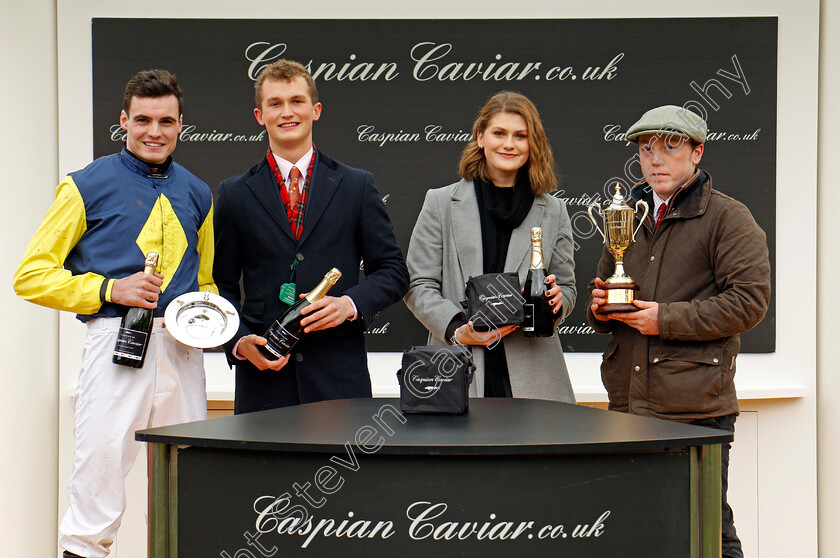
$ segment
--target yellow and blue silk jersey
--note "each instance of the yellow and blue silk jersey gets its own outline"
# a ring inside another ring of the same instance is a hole
[[[143,270],[146,252],[154,251],[160,254],[157,272],[164,276],[155,316],[161,316],[169,302],[185,292],[207,290],[218,293],[212,278],[214,246],[212,193],[206,184],[182,166],[172,162],[164,173],[154,174],[150,166],[123,149],[120,153],[101,157],[83,169],[67,176],[58,186],[55,200],[29,245],[14,278],[15,291],[22,298],[50,308],[75,312],[83,322],[98,317],[117,317],[125,314],[126,308],[109,301],[113,281]]]

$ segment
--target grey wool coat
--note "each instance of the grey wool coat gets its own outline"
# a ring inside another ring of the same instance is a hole
[[[465,299],[465,285],[468,278],[483,274],[483,258],[479,212],[473,181],[462,180],[454,184],[428,191],[413,231],[407,255],[411,286],[403,301],[430,333],[428,343],[432,345],[443,345],[446,328],[454,317],[464,311],[460,303]],[[562,201],[549,195],[539,195],[535,200],[523,223],[512,232],[504,270],[519,272],[520,285],[524,285],[530,262],[530,229],[540,226],[543,232],[543,249],[547,272],[555,275],[563,294],[563,304],[557,318],[565,318],[572,310],[576,297],[571,226],[569,215]],[[549,338],[526,338],[519,329],[503,338],[513,397],[575,402],[558,333]],[[470,396],[480,396],[484,391],[484,351],[474,346],[472,350],[476,368],[475,379],[470,389]]]

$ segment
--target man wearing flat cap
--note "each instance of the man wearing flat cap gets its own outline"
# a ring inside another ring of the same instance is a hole
[[[604,280],[615,270],[615,257],[605,248],[598,266],[597,276],[590,284],[586,319],[595,330],[614,336],[603,355],[602,378],[609,395],[609,409],[733,431],[739,409],[734,383],[736,357],[740,348],[739,334],[756,326],[766,314],[770,295],[770,269],[766,237],[746,206],[713,188],[711,175],[697,167],[703,155],[708,126],[700,116],[681,107],[670,105],[649,110],[627,131],[627,139],[637,143],[644,179],[630,189],[630,206],[643,199],[651,209],[624,258],[624,268],[641,288],[636,292],[635,311],[616,313],[596,313],[607,301]],[[726,498],[730,443],[722,447],[722,557],[744,557],[734,526],[732,512]]]

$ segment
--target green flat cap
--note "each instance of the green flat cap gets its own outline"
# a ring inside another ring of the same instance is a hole
[[[697,114],[683,107],[672,105],[665,105],[650,110],[643,114],[641,118],[627,130],[626,139],[638,143],[638,137],[646,134],[667,133],[675,133],[690,138],[700,144],[705,142],[708,130],[706,122]]]

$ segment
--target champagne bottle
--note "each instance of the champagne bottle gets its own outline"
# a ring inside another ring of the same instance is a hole
[[[154,309],[131,307],[123,318],[114,348],[113,363],[138,368],[143,366],[153,326]],[[148,252],[145,262],[144,274],[154,275],[160,256],[154,252]]]
[[[298,341],[302,333],[303,328],[299,323],[304,317],[301,313],[302,309],[324,297],[332,286],[341,278],[341,272],[333,267],[324,277],[318,285],[303,298],[298,300],[283,313],[269,328],[264,335],[267,341],[266,346],[257,346],[261,353],[269,360],[276,360],[287,355]]]
[[[524,310],[523,332],[526,337],[548,337],[553,336],[555,331],[554,316],[546,292],[549,288],[545,283],[546,273],[542,247],[542,229],[534,226],[531,230],[531,263],[525,282],[523,295],[525,299]]]

